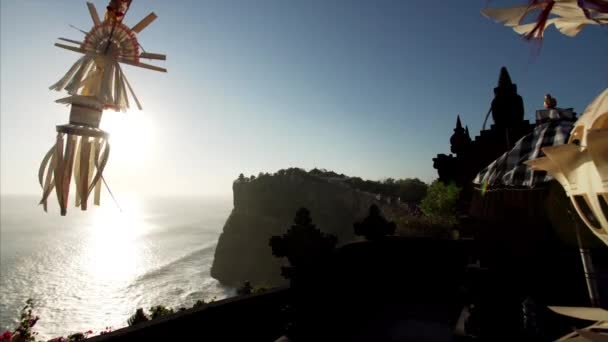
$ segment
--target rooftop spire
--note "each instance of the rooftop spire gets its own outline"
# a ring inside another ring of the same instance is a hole
[[[459,114],[457,117],[456,127],[453,134],[450,139],[451,147],[451,151],[456,154],[460,153],[464,151],[471,140],[465,130],[462,126],[461,120]]]
[[[461,120],[460,119],[459,114],[457,117],[456,130],[461,130],[462,128]]]
[[[500,71],[500,73],[498,83],[498,87],[501,88],[506,88],[512,86],[512,82],[509,74],[506,68],[506,67],[503,66]]]

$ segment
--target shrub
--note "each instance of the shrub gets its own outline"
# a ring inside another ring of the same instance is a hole
[[[443,182],[435,181],[430,186],[426,195],[421,202],[421,209],[425,216],[431,219],[431,221],[444,222],[455,224],[457,221],[457,213],[456,208],[461,189],[453,183],[446,185]]]
[[[153,319],[175,313],[174,312],[174,310],[170,308],[166,308],[165,306],[159,305],[150,308],[150,318]]]

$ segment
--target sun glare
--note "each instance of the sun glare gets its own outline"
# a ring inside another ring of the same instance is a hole
[[[154,141],[154,128],[151,118],[144,111],[134,110],[126,113],[114,112],[109,111],[104,113],[100,126],[100,128],[111,134],[109,139],[112,149],[111,156],[112,160],[128,160],[138,162],[142,162],[148,157],[151,152]]]
[[[91,272],[91,276],[100,278],[107,282],[122,282],[137,274],[144,249],[138,238],[149,229],[144,220],[142,202],[136,197],[131,195],[117,197],[119,206],[109,204],[98,208],[91,212],[92,218],[87,244],[88,258],[88,268]]]

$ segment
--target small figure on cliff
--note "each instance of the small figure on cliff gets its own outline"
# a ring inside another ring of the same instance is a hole
[[[368,216],[362,221],[354,224],[354,230],[356,235],[363,236],[368,240],[376,240],[385,236],[394,234],[396,229],[396,225],[394,222],[386,220],[383,216],[379,208],[376,204],[372,204],[370,207]]]

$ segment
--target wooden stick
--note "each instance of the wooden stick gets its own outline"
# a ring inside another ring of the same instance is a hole
[[[54,45],[61,48],[85,54],[87,53],[87,51],[79,47],[74,47],[58,43],[55,43]]]
[[[70,39],[59,37],[61,38],[57,38],[60,40],[72,43],[79,45],[81,45],[84,43],[82,42]]]
[[[145,53],[141,53],[139,57],[141,58],[152,59],[162,60],[166,60],[166,55],[162,54],[151,53],[143,52]]]
[[[573,210],[569,210],[571,217],[573,218],[578,246],[584,273],[586,283],[588,292],[589,300],[592,307],[597,307],[601,304],[600,300],[596,277],[594,268],[589,249],[584,246],[580,234],[580,228],[577,219],[578,219],[572,211]]]
[[[91,138],[89,142],[90,150],[90,154],[88,162],[89,168],[86,182],[87,186],[88,186],[92,187],[93,185],[91,182],[95,172],[95,163],[96,157],[98,154],[97,150],[97,146],[95,144],[95,138]],[[87,200],[90,195],[91,191],[90,192],[88,188],[87,191]],[[88,137],[87,140],[88,142]]]
[[[94,198],[94,205],[100,206],[101,186],[101,180],[98,179],[95,185]],[[95,143],[96,159],[99,154],[99,152],[101,148],[101,143],[99,138],[95,138],[95,140],[94,145]]]
[[[69,196],[70,184],[72,176],[72,171],[74,160],[76,137],[74,136],[68,135],[67,138],[63,172],[62,181],[61,188],[62,186],[62,201],[60,204],[61,211],[61,215],[64,216],[67,212],[68,200]]]
[[[82,190],[80,178],[80,165],[82,164],[81,157],[81,153],[82,139],[86,139],[83,136],[78,144],[77,143],[73,174],[74,174],[74,181],[76,186],[75,205],[77,207],[79,207],[81,198]]]
[[[133,26],[131,30],[136,33],[138,33],[145,29],[145,28],[153,22],[157,18],[156,13],[152,12],[138,23],[134,26]]]
[[[80,204],[83,211],[87,209],[88,193],[89,183],[88,185],[89,175],[89,164],[91,149],[91,145],[87,137],[82,137],[81,142],[81,155],[80,176],[81,188],[83,191],[81,194],[81,202]]]
[[[89,2],[87,2],[87,6],[91,16],[94,25],[100,25],[101,21],[99,17],[98,13],[94,4]]]
[[[61,206],[63,199],[62,188],[62,184],[64,160],[63,151],[64,147],[63,134],[59,133],[57,136],[57,141],[55,147],[56,149],[55,153],[55,157],[57,161],[55,165],[54,172],[55,188],[59,204]],[[62,208],[62,216],[66,215],[65,214]]]
[[[148,64],[139,62],[134,62],[124,58],[119,58],[118,60],[119,62],[147,69],[162,72],[167,72],[167,69]]]

